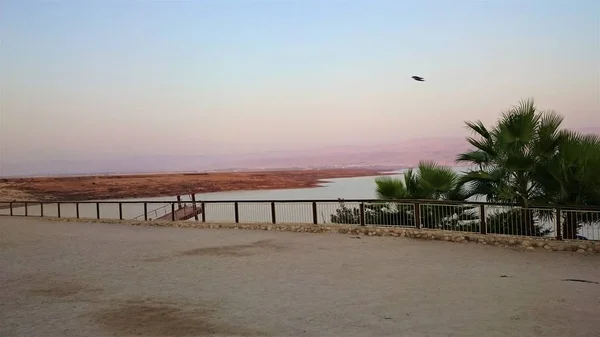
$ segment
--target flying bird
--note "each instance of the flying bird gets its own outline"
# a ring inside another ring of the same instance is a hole
[[[423,81],[425,80],[421,77],[417,76],[412,76],[413,79],[417,81]]]

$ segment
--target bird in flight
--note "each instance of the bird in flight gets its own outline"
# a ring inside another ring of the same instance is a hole
[[[417,81],[423,81],[425,80],[421,77],[417,76],[412,76],[413,79]]]

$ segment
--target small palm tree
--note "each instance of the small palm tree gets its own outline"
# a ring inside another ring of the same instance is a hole
[[[402,199],[423,200],[465,200],[465,193],[458,184],[460,180],[459,175],[451,169],[430,161],[420,161],[417,171],[410,169],[404,173],[404,180],[388,177],[380,177],[376,179],[376,192],[379,199],[390,200],[399,200],[387,206],[404,216],[408,214],[414,218],[413,206],[402,203]],[[425,203],[420,205],[420,217],[422,225],[428,228],[458,229],[459,220],[468,220],[473,217],[472,212],[467,212],[473,207],[429,205]]]
[[[464,200],[464,195],[462,189],[457,186],[460,180],[459,174],[448,168],[431,161],[421,161],[418,166],[418,171],[410,169],[405,172],[403,180],[387,176],[376,178],[376,192],[379,199],[417,199],[450,200]]]

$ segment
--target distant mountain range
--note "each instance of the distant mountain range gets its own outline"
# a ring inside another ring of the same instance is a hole
[[[238,155],[191,155],[187,156],[161,155],[91,160],[59,160],[25,163],[2,163],[0,167],[0,176],[65,175],[96,174],[114,174],[168,172],[181,172],[251,170],[302,168],[369,167],[384,169],[396,169],[414,166],[421,160],[433,160],[444,165],[453,165],[457,154],[469,149],[470,145],[461,137],[434,137],[402,141],[388,144],[352,146],[332,146],[308,151],[279,151]],[[600,127],[590,127],[577,130],[583,132],[600,134]]]

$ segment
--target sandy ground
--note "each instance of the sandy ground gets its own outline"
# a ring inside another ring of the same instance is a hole
[[[195,173],[150,174],[136,175],[112,175],[90,176],[12,178],[0,179],[0,201],[58,200],[63,201],[70,201],[137,198],[182,195],[193,193],[251,190],[303,188],[315,187],[319,185],[322,179],[344,178],[365,176],[382,175],[377,169],[351,169],[292,170],[272,171]]]
[[[1,253],[0,266],[1,336],[320,336],[475,336],[599,336],[600,284],[562,281],[567,278],[600,281],[600,255],[586,257],[576,253],[523,252],[487,246],[376,237],[352,238],[346,235],[285,233],[258,231],[133,227],[122,225],[61,222],[45,222],[33,219],[0,217]]]

